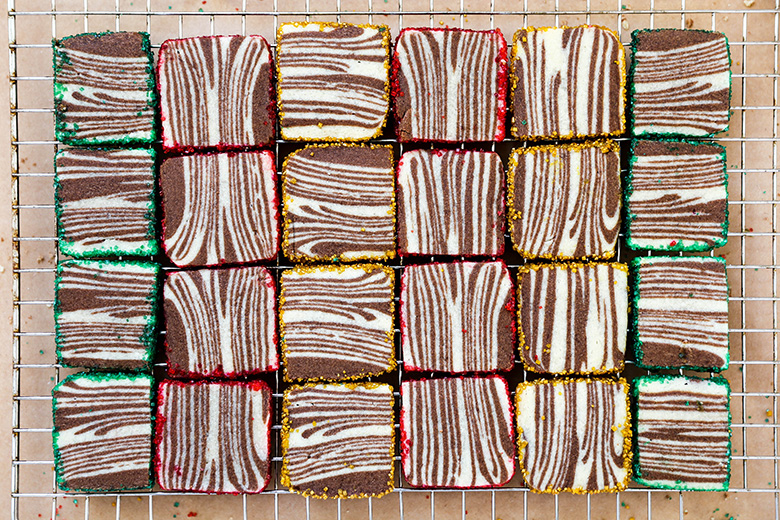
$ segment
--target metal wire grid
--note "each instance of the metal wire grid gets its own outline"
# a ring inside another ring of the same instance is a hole
[[[32,342],[34,349],[44,344],[53,350],[53,331],[49,309],[54,301],[49,297],[27,297],[41,292],[40,278],[51,279],[58,259],[56,237],[32,231],[37,223],[23,214],[39,212],[51,222],[54,218],[50,201],[28,201],[30,191],[51,182],[53,171],[23,164],[32,157],[48,156],[50,160],[59,144],[45,133],[22,139],[28,118],[40,113],[52,119],[53,110],[50,98],[20,103],[22,87],[44,83],[51,93],[51,73],[21,76],[18,72],[29,58],[22,49],[50,49],[50,43],[29,43],[17,40],[22,35],[16,29],[25,17],[49,17],[52,37],[63,36],[57,32],[58,19],[72,17],[83,22],[83,31],[97,30],[90,25],[90,16],[113,19],[114,26],[99,29],[126,29],[122,22],[128,16],[143,17],[146,29],[154,38],[153,19],[173,17],[178,23],[178,36],[182,37],[186,18],[206,18],[211,35],[222,18],[239,16],[241,34],[247,34],[247,21],[257,17],[273,18],[273,33],[264,34],[271,41],[279,23],[296,16],[341,21],[342,16],[364,17],[370,24],[381,15],[383,23],[396,18],[397,30],[405,26],[404,17],[412,27],[427,19],[430,26],[456,18],[462,28],[469,16],[488,18],[491,29],[499,16],[521,16],[522,26],[538,15],[552,17],[555,25],[595,22],[615,28],[624,43],[628,40],[626,19],[634,15],[646,15],[649,28],[674,25],[671,19],[688,28],[693,17],[700,21],[709,17],[712,30],[733,16],[741,31],[741,39],[731,36],[732,59],[737,66],[733,75],[735,97],[732,100],[731,133],[718,139],[729,148],[731,230],[729,245],[718,253],[727,256],[731,289],[731,328],[732,367],[726,374],[732,382],[733,441],[732,486],[730,490],[766,503],[780,517],[780,494],[778,491],[777,206],[780,201],[777,185],[778,147],[778,44],[780,0],[765,9],[686,9],[686,0],[680,0],[679,9],[656,9],[656,0],[649,0],[643,9],[628,9],[621,0],[607,0],[614,8],[591,9],[599,0],[585,0],[584,9],[573,10],[567,8],[574,3],[564,0],[545,1],[541,7],[529,6],[534,0],[523,0],[522,10],[507,10],[500,0],[484,0],[482,8],[466,10],[465,0],[460,0],[457,10],[439,7],[431,0],[427,10],[404,10],[404,0],[391,0],[390,10],[378,0],[363,0],[363,9],[342,10],[342,0],[330,1],[326,10],[312,10],[321,3],[306,0],[303,9],[280,11],[285,0],[234,0],[234,10],[182,10],[178,6],[159,6],[153,0],[138,0],[141,5],[130,10],[125,0],[107,0],[114,8],[89,9],[100,0],[44,0],[48,4],[38,10],[17,10],[16,0],[8,0],[13,176],[14,313],[13,351],[12,519],[33,517],[41,501],[51,501],[51,517],[56,518],[65,498],[82,499],[82,517],[90,518],[90,502],[107,495],[65,494],[57,489],[52,470],[44,491],[29,485],[35,480],[31,468],[44,468],[45,475],[52,465],[48,426],[28,426],[23,417],[40,416],[51,404],[48,389],[68,372],[55,363],[31,363],[23,343]],[[688,513],[683,500],[690,500],[690,494],[633,487],[614,495],[614,506],[609,506],[612,497],[531,496],[517,476],[507,486],[483,492],[482,515],[495,520],[502,502],[518,504],[522,498],[522,518],[546,510],[546,516],[559,517],[576,500],[575,507],[586,506],[583,517],[590,519],[595,506],[602,513],[614,511],[615,518],[626,516],[624,500],[644,499],[646,507],[630,512],[638,517],[653,518],[660,497],[680,506],[673,515],[681,519]],[[245,519],[271,514],[278,519],[289,511],[298,511],[309,520],[322,503],[292,495],[278,485],[278,470],[281,463],[278,413],[283,385],[276,373],[271,380],[278,419],[273,426],[273,478],[265,497],[274,497],[267,511],[254,507],[253,497],[241,496],[237,513]],[[406,488],[403,477],[397,476],[397,491],[382,501],[395,499],[391,516],[404,518],[404,495],[408,501],[423,494],[430,501],[430,518],[468,515],[467,500],[472,492]],[[183,499],[190,496],[170,492],[131,492],[109,495],[116,517],[141,518],[140,509],[130,501],[147,499],[148,511],[142,517],[162,517],[153,503],[170,497]],[[774,32],[761,40],[749,40],[749,16],[761,15]],[[752,416],[745,414],[758,408],[751,401],[762,398],[771,400],[771,408],[764,404],[766,421],[750,422]],[[755,48],[763,53],[766,69],[756,71],[747,66]],[[769,197],[756,197],[749,185],[754,177],[771,190]],[[759,445],[770,443],[771,449],[748,455],[754,431],[760,434]],[[274,148],[279,164],[288,150],[300,145],[279,140]],[[752,355],[753,335],[760,335],[765,350],[761,360]],[[46,267],[30,267],[31,258],[41,252],[50,254]],[[748,95],[748,82],[762,85],[762,104]],[[748,155],[760,151],[770,158],[761,167],[753,167]],[[505,158],[508,150],[523,143],[508,141],[491,146]],[[369,498],[361,517],[374,518],[375,500]],[[765,382],[764,388],[754,389],[749,373]],[[281,257],[272,268],[276,276],[286,264]],[[761,282],[765,291],[755,296],[749,288]],[[625,261],[630,254],[618,245],[618,260]],[[342,519],[342,500],[330,514]],[[403,375],[403,361],[394,377],[399,385]],[[761,231],[747,226],[763,218]],[[19,8],[27,8],[34,0],[19,0]],[[248,10],[248,4],[262,3],[261,10]],[[654,517],[667,518],[668,507]],[[396,143],[390,137],[376,140],[383,143]],[[629,378],[632,373],[642,373],[628,364]],[[761,119],[761,129],[754,129],[753,121]],[[280,501],[293,497],[304,504]],[[26,447],[39,444],[34,454]],[[404,146],[395,144],[397,153],[404,151]],[[521,261],[509,259],[511,268]],[[400,475],[400,464],[396,462],[396,475]],[[25,319],[28,308],[35,312]],[[343,505],[346,518],[350,506]],[[760,272],[755,281],[751,272]],[[52,350],[45,359],[54,359]],[[50,295],[50,285],[42,292]]]

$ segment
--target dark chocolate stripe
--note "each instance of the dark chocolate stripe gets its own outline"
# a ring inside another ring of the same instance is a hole
[[[54,401],[54,446],[57,453],[56,462],[61,484],[72,490],[110,490],[146,488],[150,486],[150,471],[152,451],[152,418],[151,395],[152,379],[148,376],[88,376],[78,375],[67,379],[55,387],[52,394]]]
[[[281,24],[278,39],[279,103],[281,131],[286,139],[343,139],[364,140],[374,136],[382,129],[388,109],[389,28],[384,26],[318,23],[295,23]]]
[[[391,269],[375,265],[357,265],[330,267],[300,267],[284,272],[282,279],[282,293],[280,299],[280,322],[286,378],[293,380],[322,378],[327,379],[353,378],[382,373],[395,367],[393,340],[393,305],[394,273]]]
[[[623,365],[626,343],[626,331],[628,320],[627,267],[621,264],[600,264],[570,265],[563,264],[558,266],[537,266],[521,269],[519,287],[519,316],[521,344],[520,352],[526,366],[534,371],[553,373],[597,373],[619,370]]]
[[[637,383],[637,450],[639,474],[643,483],[674,487],[685,485],[700,489],[724,489],[729,477],[729,414],[728,389],[725,385],[706,380],[700,380],[681,377],[664,379],[640,379]]]
[[[395,62],[396,83],[400,91],[395,98],[399,140],[464,141],[489,141],[502,138],[504,133],[506,44],[500,31],[472,31],[447,28],[438,30],[410,29],[402,31],[396,43]]]
[[[526,257],[562,258],[609,257],[613,256],[620,225],[620,169],[619,146],[602,140],[582,145],[547,146],[515,149],[509,170],[511,194],[509,213],[510,231],[515,248]]]
[[[403,463],[404,475],[409,484],[418,487],[455,487],[462,488],[498,486],[508,481],[514,474],[514,448],[511,421],[511,407],[506,382],[500,377],[452,378],[430,380],[404,381],[402,387],[404,451]]]
[[[59,264],[57,272],[55,325],[58,356],[65,363],[71,366],[124,369],[143,368],[150,361],[155,319],[154,313],[159,267],[153,264],[93,261],[66,261]]]
[[[406,267],[403,275],[401,299],[402,303],[401,328],[405,367],[413,370],[461,372],[507,370],[512,368],[514,343],[513,285],[508,270],[502,262],[431,264]]]
[[[156,437],[157,457],[157,479],[160,487],[166,490],[236,493],[257,493],[264,489],[269,477],[269,442],[271,414],[270,391],[266,385],[257,382],[245,383],[184,383],[164,380],[159,387],[160,399],[158,409],[159,424]]]
[[[285,392],[285,408],[283,453],[282,484],[297,492],[313,494],[318,496],[339,497],[381,496],[393,488],[394,421],[392,389],[389,385],[371,383],[348,385],[317,385],[295,386]]]
[[[166,41],[161,47],[158,68],[162,118],[163,144],[165,148],[267,145],[274,139],[273,103],[271,96],[272,56],[267,42],[260,36],[206,36]]]
[[[537,491],[555,492],[565,490],[580,492],[588,492],[624,489],[627,483],[630,452],[625,437],[629,431],[626,380],[594,380],[560,380],[521,384],[516,393],[517,416],[521,447],[520,457],[525,479],[530,488]]]
[[[624,110],[625,59],[623,48],[613,32],[596,26],[581,26],[569,28],[522,29],[515,33],[512,58],[513,104],[512,134],[518,138],[593,136],[621,133],[625,129]]]
[[[231,269],[186,271],[171,273],[165,281],[164,302],[166,330],[167,358],[169,367],[178,373],[206,375],[240,375],[275,369],[278,365],[276,349],[275,304],[275,283],[269,271],[261,266]]]
[[[722,244],[725,239],[724,223],[726,222],[727,196],[724,168],[725,154],[721,147],[710,144],[691,144],[683,142],[667,142],[637,141],[634,146],[634,154],[631,165],[631,187],[627,200],[629,217],[628,228],[628,237],[632,247],[656,249],[674,246],[679,243],[700,248],[711,248]]]
[[[164,213],[163,245],[168,256],[178,266],[213,265],[227,263],[246,263],[275,257],[278,249],[278,220],[275,167],[273,152],[228,153],[195,155],[170,158],[164,161],[159,171]]]
[[[717,259],[694,257],[642,257],[638,264],[637,276],[639,289],[636,310],[637,339],[640,344],[643,365],[650,366],[722,368],[727,364],[728,348],[728,290],[725,264]]]
[[[448,255],[497,255],[503,253],[504,201],[503,169],[499,156],[492,152],[429,150],[416,150],[404,154],[400,160],[398,170],[399,251],[403,254]]]
[[[288,157],[284,165],[283,197],[285,216],[285,239],[283,245],[287,256],[294,259],[333,260],[381,259],[394,255],[394,180],[391,148],[387,146],[361,146],[334,145],[307,147]]]
[[[665,29],[654,31],[640,31],[634,36],[633,109],[633,130],[636,135],[665,133],[700,136],[711,134],[722,130],[727,126],[729,118],[730,63],[726,39],[723,34],[694,31]]]

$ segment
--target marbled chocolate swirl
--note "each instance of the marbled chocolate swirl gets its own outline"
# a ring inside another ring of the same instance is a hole
[[[729,359],[728,330],[728,289],[725,262],[720,258],[686,256],[682,257],[644,257],[634,260],[632,265],[635,273],[635,336],[637,344],[637,362],[648,367],[683,367],[706,370],[721,370],[727,368]]]
[[[507,384],[503,377],[481,377],[404,381],[401,388],[402,400],[402,464],[406,482],[415,487],[475,488],[500,486],[510,480],[515,472],[511,406]]]
[[[190,383],[175,381],[163,381],[158,388],[157,427],[155,438],[157,481],[163,490],[229,493],[258,493],[264,489],[269,479],[269,458],[271,419],[271,392],[267,385],[261,381],[245,382],[208,382]]]
[[[283,464],[281,472],[281,484],[307,496],[343,498],[379,497],[393,490],[395,436],[392,386],[384,384],[365,383],[361,384],[326,384],[294,386],[285,392],[282,436]]]
[[[509,271],[502,261],[490,262],[463,262],[448,264],[431,264],[407,266],[404,270],[401,295],[401,329],[405,370],[413,370],[456,372],[467,372],[509,370],[513,367],[514,334],[514,302],[513,285]]]
[[[204,36],[165,41],[159,51],[158,70],[162,121],[163,147],[169,149],[188,149],[208,147],[229,148],[272,144],[274,137],[274,114],[271,82],[273,73],[271,49],[262,36]]]
[[[151,398],[153,379],[147,375],[89,374],[81,373],[69,377],[57,385],[52,392],[54,415],[53,441],[59,489],[71,491],[112,491],[124,489],[151,488],[152,426],[152,411]]]
[[[625,380],[592,379],[564,380],[539,380],[519,385],[516,394],[516,404],[520,452],[519,457],[524,479],[531,489],[540,492],[557,493],[561,491],[586,492],[619,491],[625,489],[628,483],[631,458],[631,431],[628,404],[628,386]]]
[[[436,141],[440,142],[495,141],[503,139],[505,131],[504,123],[506,107],[506,43],[500,30],[477,31],[449,28],[412,28],[402,30],[396,41],[393,69],[393,81],[397,136],[400,141]]]
[[[700,379],[678,376],[650,376],[635,379],[637,448],[636,481],[648,486],[696,490],[727,490],[729,481],[730,441],[729,387],[724,378]]]
[[[521,267],[518,294],[520,354],[527,369],[537,372],[556,373],[601,373],[619,370],[623,367],[628,323],[628,267],[623,264],[591,264],[536,265]]]
[[[692,136],[706,136],[726,129],[729,120],[730,88],[731,79],[729,47],[725,35],[721,33],[698,30],[662,29],[634,31],[633,35],[632,100],[632,131],[637,136],[665,134]]]
[[[610,141],[596,141],[583,144],[532,147],[515,149],[510,159],[509,177],[509,229],[514,246],[525,258],[552,258],[565,259],[591,257],[608,258],[613,256],[620,226],[621,191],[619,145]]]
[[[385,25],[361,25],[314,22],[310,23],[294,22],[281,24],[278,33],[278,91],[281,133],[285,139],[306,140],[367,140],[381,133],[389,107],[389,62],[390,30]]]
[[[625,129],[625,52],[615,33],[608,29],[595,26],[527,28],[515,32],[512,56],[512,135],[518,139],[567,138],[621,134]]]

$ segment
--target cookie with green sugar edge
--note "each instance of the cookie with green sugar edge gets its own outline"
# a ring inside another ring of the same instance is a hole
[[[64,366],[111,370],[140,371],[149,369],[157,340],[157,326],[160,268],[158,264],[132,261],[82,260],[69,260],[58,263],[55,280],[55,301],[54,308],[56,349],[58,362]]]
[[[631,47],[633,59],[629,72],[629,119],[632,135],[640,137],[708,137],[727,130],[730,116],[731,84],[731,59],[728,40],[724,34],[712,31],[679,29],[644,29],[632,31]]]
[[[728,340],[728,288],[725,259],[717,257],[678,256],[636,257],[631,263],[631,316],[630,323],[631,335],[637,366],[648,369],[687,369],[700,371],[719,372],[728,368],[730,359]]]
[[[632,140],[628,171],[624,192],[624,230],[627,246],[634,250],[642,249],[657,251],[709,251],[726,245],[728,230],[728,176],[726,170],[726,152],[724,146],[711,142],[663,139],[659,140]]]
[[[60,252],[76,258],[84,258],[114,256],[147,256],[156,254],[160,249],[156,234],[157,219],[156,215],[155,150],[146,148],[119,150],[100,148],[79,149],[70,148],[58,152],[55,157],[55,209]]]
[[[635,442],[633,465],[634,480],[640,484],[659,489],[697,491],[726,491],[729,487],[731,459],[731,433],[730,390],[728,381],[720,376],[704,379],[673,375],[650,375],[637,378],[632,383],[632,415],[635,419],[632,426]]]
[[[122,145],[141,145],[154,143],[158,135],[156,116],[157,96],[149,34],[142,32],[103,32],[72,35],[52,42],[53,49],[55,132],[56,139],[65,144],[79,146]]]
[[[52,392],[53,431],[52,436],[55,468],[58,488],[64,491],[95,492],[146,489],[152,487],[152,437],[154,422],[152,407],[154,384],[152,376],[145,374],[78,373],[70,376],[56,385]]]

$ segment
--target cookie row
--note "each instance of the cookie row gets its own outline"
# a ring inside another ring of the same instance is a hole
[[[623,379],[585,379],[537,380],[520,384],[515,391],[513,411],[507,382],[501,376],[408,380],[401,384],[400,440],[401,464],[406,482],[413,487],[469,489],[500,486],[514,477],[516,452],[523,479],[532,491],[589,493],[624,490],[632,473],[632,427],[628,383]],[[256,493],[264,490],[270,479],[271,392],[264,382],[201,382],[163,381],[157,389],[156,410],[152,406],[154,383],[150,375],[80,374],[66,378],[53,390],[54,450],[59,488],[66,490],[99,491],[150,488],[153,438],[155,479],[163,490],[228,493]],[[391,386],[377,383],[311,384],[290,387],[283,395],[281,484],[306,496],[344,498],[380,497],[394,488],[395,432],[394,394]],[[722,379],[703,380],[681,376],[639,377],[633,384],[634,471],[637,482],[656,487],[715,490],[728,488],[730,455],[729,385]]]
[[[506,175],[500,157],[494,152],[455,150],[415,150],[404,153],[394,166],[392,147],[373,145],[310,145],[286,157],[282,169],[281,217],[274,155],[271,151],[199,154],[165,158],[160,166],[159,197],[155,186],[155,153],[150,150],[67,149],[55,157],[55,197],[60,251],[76,257],[154,254],[158,249],[155,208],[159,200],[162,210],[162,245],[169,258],[178,266],[201,266],[256,262],[276,258],[280,248],[293,261],[347,261],[421,255],[498,256],[504,253],[504,232],[507,226],[514,248],[526,258],[572,259],[613,257],[621,222],[621,189],[619,147],[612,141],[597,141],[567,145],[535,146],[513,150]],[[624,197],[627,245],[634,249],[673,250],[707,250],[724,245],[728,226],[725,151],[713,143],[634,141]],[[285,224],[280,241],[279,219]]]
[[[360,25],[319,22],[282,23],[277,33],[275,68],[272,49],[262,36],[208,36],[165,41],[160,48],[156,77],[147,33],[87,33],[54,41],[56,139],[70,145],[143,144],[157,140],[156,106],[159,97],[162,143],[165,150],[230,149],[271,145],[274,140],[277,115],[282,139],[314,141],[359,141],[378,137],[383,131],[392,96],[398,141],[471,142],[503,140],[508,96],[510,103],[512,136],[519,139],[560,139],[617,135],[625,133],[625,52],[614,31],[599,26],[525,28],[515,32],[510,60],[512,70],[507,74],[507,45],[500,30],[480,31],[449,28],[406,28],[397,37],[391,64],[389,27],[382,25]],[[730,58],[725,35],[701,30],[635,30],[632,41],[633,57],[629,91],[634,135],[708,136],[725,129],[729,120]]]
[[[400,343],[406,371],[459,373],[507,371],[513,369],[515,344],[524,367],[532,372],[563,374],[600,374],[623,370],[629,320],[629,300],[637,364],[644,367],[689,368],[720,371],[728,367],[728,299],[725,262],[717,257],[642,257],[633,261],[632,295],[629,299],[627,265],[606,263],[525,265],[519,269],[516,293],[510,273],[503,261],[439,263],[405,266],[400,277]],[[284,363],[286,381],[352,379],[385,373],[395,368],[395,270],[375,264],[300,266],[282,271],[278,296],[274,278],[265,267],[173,271],[165,278],[163,294],[168,373],[180,377],[236,377],[276,370],[279,366],[278,346]],[[159,266],[147,263],[70,260],[58,264],[55,291],[55,340],[61,365],[105,369],[134,370],[148,368],[156,344]]]

